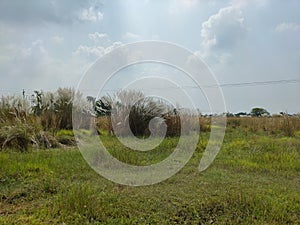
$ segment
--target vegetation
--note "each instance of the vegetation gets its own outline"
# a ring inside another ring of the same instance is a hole
[[[253,108],[250,113],[252,115],[250,116],[258,117],[265,116],[269,116],[270,114],[266,109],[262,108]]]
[[[171,178],[159,184],[143,187],[133,187],[121,186],[104,179],[93,171],[85,162],[77,149],[35,150],[20,154],[14,151],[0,152],[0,224],[136,224],[299,224],[300,200],[299,182],[300,170],[300,131],[295,132],[295,137],[287,137],[279,133],[271,133],[261,130],[255,132],[245,131],[244,121],[240,121],[242,125],[237,128],[229,127],[221,151],[210,168],[203,173],[199,173],[197,167],[208,139],[209,133],[205,132],[201,134],[201,139],[193,157],[183,170]],[[177,142],[176,138],[166,138],[164,142],[154,150],[147,153],[129,151],[112,136],[102,136],[103,141],[113,155],[124,162],[142,165],[160,161],[169,155]]]
[[[71,89],[63,89],[59,88],[56,93],[44,93],[41,91],[35,91],[34,98],[32,105],[25,98],[12,96],[2,97],[0,101],[0,113],[1,117],[0,122],[0,145],[1,149],[17,149],[23,151],[27,151],[31,148],[50,148],[61,147],[65,144],[61,137],[55,134],[62,129],[72,129],[72,103],[75,92]]]
[[[227,118],[227,129],[222,149],[213,163],[206,171],[198,173],[198,165],[209,139],[211,125],[209,116],[204,116],[191,120],[187,117],[179,117],[178,112],[169,108],[163,110],[155,99],[147,99],[136,104],[131,116],[138,125],[149,122],[149,118],[162,115],[167,126],[167,136],[157,148],[147,152],[133,151],[122,145],[112,133],[112,122],[110,118],[112,100],[101,98],[103,105],[99,104],[99,100],[92,98],[87,99],[85,109],[98,107],[99,113],[93,117],[101,138],[111,155],[123,162],[135,165],[147,165],[162,161],[170,155],[177,144],[180,133],[180,122],[188,123],[192,129],[194,123],[200,123],[200,139],[192,159],[178,174],[159,184],[143,187],[129,187],[116,184],[101,177],[87,165],[77,148],[71,127],[70,113],[73,97],[76,93],[70,89],[61,89],[54,93],[35,92],[35,101],[31,106],[25,99],[14,97],[2,97],[0,104],[0,197],[0,224],[300,224],[299,216],[300,212],[300,119],[298,115],[291,116],[284,113],[272,116],[250,116],[247,112]],[[138,117],[146,114],[144,110],[148,107],[153,108],[153,100],[157,111],[150,111],[150,117]],[[148,127],[146,125],[140,132],[146,136]]]

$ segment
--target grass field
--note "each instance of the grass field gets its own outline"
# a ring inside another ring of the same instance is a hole
[[[225,137],[223,146],[215,161],[205,172],[198,173],[198,165],[208,139],[208,133],[202,133],[198,148],[189,162],[178,174],[163,182],[155,185],[143,187],[131,187],[118,185],[103,178],[92,170],[84,160],[77,148],[42,150],[33,150],[23,153],[8,150],[0,152],[0,224],[300,224],[300,135],[299,131],[292,137],[264,132],[245,132],[238,129],[228,129]],[[113,137],[106,136],[104,141],[114,156],[128,163],[137,164],[145,164],[158,161],[168,156],[177,142],[177,138],[168,138],[155,150],[148,153],[139,153],[129,152]]]

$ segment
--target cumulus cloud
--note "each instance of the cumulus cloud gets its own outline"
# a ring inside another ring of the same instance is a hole
[[[127,42],[137,41],[141,39],[140,35],[129,32],[127,32],[122,38]]]
[[[75,56],[85,58],[91,61],[95,60],[95,59],[104,55],[116,48],[123,45],[123,43],[118,41],[116,42],[111,41],[109,35],[105,33],[94,32],[96,33],[92,33],[88,34],[88,38],[93,41],[92,44],[88,45],[84,44],[79,45],[75,51],[73,51],[73,56]]]
[[[93,60],[106,54],[118,47],[122,46],[122,43],[120,42],[113,42],[111,45],[106,47],[94,45],[90,46],[84,45],[77,46],[79,47],[73,53],[73,55],[83,57],[89,58],[89,59]]]
[[[103,14],[94,7],[90,7],[86,9],[83,9],[79,15],[79,20],[84,21],[94,22],[101,21],[103,18]]]
[[[213,55],[216,57],[225,58],[217,54],[225,54],[227,58],[230,54],[229,53],[246,34],[247,30],[244,24],[244,18],[241,9],[233,6],[229,6],[219,10],[219,12],[211,16],[210,16],[208,20],[202,23],[201,35],[202,39],[201,48],[202,46],[202,57],[208,57]]]
[[[276,32],[286,32],[293,31],[291,32],[296,31],[300,31],[300,24],[292,23],[288,23],[285,22],[278,24],[275,29]]]
[[[80,56],[84,55],[90,57],[99,57],[103,55],[104,53],[104,49],[106,48],[99,46],[93,46],[81,45],[72,53],[75,55]]]
[[[105,33],[94,32],[96,33],[92,33],[88,34],[89,39],[93,41],[95,43],[96,43],[100,44],[105,45],[111,42],[110,41],[110,40],[107,34]]]

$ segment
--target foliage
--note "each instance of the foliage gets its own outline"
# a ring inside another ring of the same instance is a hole
[[[37,116],[40,116],[45,109],[44,110],[45,105],[44,107],[42,97],[43,96],[43,92],[41,90],[40,92],[36,90],[34,92],[35,99],[33,100],[34,106],[33,104],[32,109],[33,113]]]
[[[270,114],[266,109],[262,108],[253,108],[250,113],[250,115],[254,117],[269,116]]]
[[[96,116],[109,116],[111,115],[112,105],[112,98],[111,100],[110,96],[104,96],[95,102],[94,108],[96,113]]]

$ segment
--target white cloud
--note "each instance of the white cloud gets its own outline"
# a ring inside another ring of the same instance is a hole
[[[275,29],[276,32],[283,32],[296,31],[300,31],[300,24],[292,23],[287,23],[283,22],[283,23],[278,24]]]
[[[105,33],[100,33],[96,32],[94,33],[88,34],[89,39],[90,39],[97,43],[98,42],[102,42],[104,40],[108,40],[108,35]]]
[[[220,60],[224,61],[224,58],[229,58],[230,54],[229,52],[233,49],[244,36],[247,30],[244,24],[244,19],[242,11],[240,9],[233,6],[229,6],[224,8],[220,9],[218,13],[210,16],[208,20],[202,23],[201,35],[202,39],[201,48],[202,48],[201,53],[202,57],[208,57],[212,56],[218,58],[220,58],[216,60],[220,61]]]
[[[73,54],[79,56],[84,55],[89,56],[87,57],[94,56],[99,57],[103,55],[104,49],[103,47],[99,46],[92,46],[80,45],[74,53],[73,51]]]
[[[52,36],[54,37],[50,37],[52,38],[50,39],[52,43],[57,44],[58,44],[58,45],[63,43],[64,41],[64,37],[58,36]]]
[[[140,35],[129,32],[127,32],[122,38],[126,41],[128,42],[137,41],[141,39]]]
[[[82,21],[86,21],[93,22],[102,21],[104,16],[103,15],[103,14],[94,7],[90,7],[86,9],[84,9],[82,10],[79,16],[79,19]]]
[[[122,46],[123,44],[120,42],[115,42],[110,45],[111,46],[106,47],[98,46],[94,46],[80,45],[77,49],[77,50],[73,52],[73,55],[78,56],[84,57],[86,58],[90,58],[94,59],[102,56],[108,53],[118,47]]]
[[[109,37],[108,34],[104,33],[94,32],[96,33],[92,33],[88,34],[89,39],[93,41],[93,44],[89,45],[79,45],[75,51],[72,52],[73,56],[80,57],[84,58],[91,62],[97,58],[102,56],[108,53],[114,49],[124,44],[121,43],[123,42],[112,42]]]
[[[97,45],[98,46],[103,46],[101,47],[109,46],[111,44],[111,40],[110,40],[108,35],[106,33],[102,33],[94,32],[96,33],[92,33],[88,34],[88,38],[93,41],[93,43]]]
[[[110,46],[106,48],[105,49],[105,54],[106,54],[117,48],[122,46],[123,44],[123,43],[118,41],[116,42],[115,42]]]

